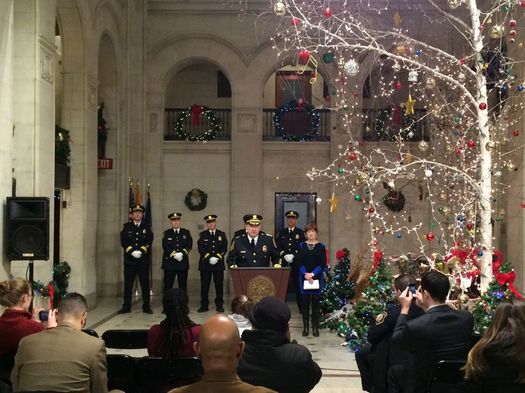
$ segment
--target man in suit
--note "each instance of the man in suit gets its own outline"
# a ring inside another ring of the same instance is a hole
[[[225,233],[216,228],[216,223],[217,215],[212,214],[204,217],[208,229],[201,232],[198,242],[198,248],[200,256],[199,262],[199,266],[201,282],[201,305],[197,312],[203,312],[208,311],[209,302],[208,295],[212,277],[213,277],[216,295],[215,300],[216,311],[220,312],[224,312],[223,303],[223,286],[225,265],[224,260],[227,251],[228,245]]]
[[[420,290],[413,294],[407,289],[400,294],[398,299],[402,307],[391,340],[391,352],[397,348],[409,350],[413,353],[413,365],[406,368],[397,369],[392,366],[389,371],[389,391],[421,393],[425,392],[431,369],[435,363],[441,360],[465,360],[470,349],[471,338],[473,329],[473,317],[469,312],[454,310],[445,303],[450,288],[449,277],[433,269],[422,277]],[[418,305],[426,310],[424,316],[408,321],[408,315],[413,298]]]
[[[106,352],[104,342],[83,332],[82,329],[85,325],[87,316],[87,305],[85,297],[77,293],[69,293],[59,303],[57,315],[58,327],[24,337],[20,342],[11,376],[14,391],[39,391],[88,392],[107,393],[107,371]]]
[[[376,316],[375,323],[371,324],[367,333],[367,341],[355,354],[356,362],[360,372],[362,385],[362,390],[377,393],[387,393],[387,371],[389,366],[394,365],[403,365],[410,356],[407,352],[399,349],[395,351],[389,351],[390,345],[390,339],[401,311],[401,304],[387,304],[387,311]],[[398,297],[410,284],[413,285],[417,284],[414,276],[400,275],[394,279],[394,288]],[[424,314],[424,311],[412,302],[408,315],[409,320],[416,318]]]
[[[280,263],[279,254],[272,236],[260,232],[262,216],[257,214],[252,214],[247,221],[247,233],[235,238],[233,241],[228,255],[227,262],[230,267],[268,267],[273,265],[275,267],[281,267]]]
[[[280,252],[280,256],[284,261],[283,265],[291,267],[290,281],[291,281],[295,291],[296,297],[296,302],[300,312],[302,311],[301,296],[299,280],[298,264],[293,262],[297,252],[298,244],[306,240],[304,232],[302,229],[296,227],[297,221],[299,214],[297,211],[291,210],[285,213],[287,220],[287,227],[279,231],[276,237],[276,243],[277,247]]]
[[[193,384],[177,388],[168,393],[193,393],[210,392],[233,393],[275,393],[274,391],[263,387],[254,386],[240,380],[236,372],[236,368],[245,346],[244,342],[240,340],[238,329],[233,320],[223,315],[218,314],[211,317],[203,323],[198,341],[193,343],[194,350],[201,360],[204,372],[201,380]]]
[[[168,215],[172,227],[164,231],[162,242],[163,252],[162,268],[164,271],[164,292],[172,288],[176,277],[178,281],[178,287],[187,291],[187,281],[189,266],[189,254],[193,245],[193,241],[189,230],[181,227],[181,221],[182,213],[175,212]]]
[[[120,234],[121,245],[124,251],[124,300],[123,305],[119,313],[129,313],[131,309],[131,303],[132,289],[135,278],[138,275],[142,293],[143,307],[143,312],[152,314],[153,312],[150,305],[149,266],[149,255],[153,239],[153,233],[148,225],[143,221],[144,207],[140,205],[136,205],[131,209],[132,221],[125,223]]]

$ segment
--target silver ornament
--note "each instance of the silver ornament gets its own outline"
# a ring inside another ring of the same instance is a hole
[[[460,5],[462,1],[460,0],[448,0],[448,4],[449,8],[454,9],[458,8]]]
[[[351,76],[352,77],[357,75],[359,71],[359,64],[353,59],[349,59],[344,65],[344,71],[347,76]]]
[[[428,142],[427,142],[423,140],[418,143],[418,146],[421,151],[427,151],[429,149],[429,145]]]
[[[286,13],[286,5],[280,0],[278,0],[274,5],[273,10],[274,8],[274,13],[278,16],[284,16]]]
[[[464,83],[466,79],[466,75],[463,73],[459,73],[457,77],[457,80],[458,82],[463,84]]]
[[[401,68],[401,66],[396,60],[392,66],[392,70],[395,72],[399,72]]]
[[[408,81],[411,82],[417,82],[418,76],[418,72],[414,70],[410,70],[408,74]]]

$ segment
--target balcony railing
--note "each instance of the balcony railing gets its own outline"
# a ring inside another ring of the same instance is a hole
[[[165,125],[164,140],[183,140],[184,138],[177,136],[176,129],[176,122],[182,114],[187,112],[188,108],[165,108]],[[283,140],[282,136],[276,129],[274,122],[274,116],[277,110],[273,108],[263,109],[263,140],[269,141],[274,140],[278,141]],[[222,127],[222,131],[216,135],[216,140],[231,140],[231,108],[212,109],[213,110],[216,117],[220,120]],[[287,114],[286,123],[287,129],[293,130],[294,135],[306,134],[309,126],[305,119],[303,114],[299,112],[291,112]],[[331,119],[329,110],[318,110],[320,117],[320,125],[317,134],[308,139],[314,141],[330,141]],[[202,137],[211,128],[210,121],[206,118],[200,115],[198,127],[193,125],[191,116],[187,116],[183,124],[183,129],[193,136]]]
[[[392,114],[391,108],[386,108],[382,109],[363,109],[363,126],[362,133],[364,141],[378,141],[393,142],[401,140],[407,142],[415,142],[430,139],[430,117],[425,109],[414,109],[414,115],[405,115],[404,109],[399,108],[399,113]]]
[[[176,122],[183,113],[187,112],[188,108],[165,108],[165,125],[164,140],[183,140],[184,138],[179,137],[176,132]],[[222,126],[222,131],[216,135],[215,140],[231,140],[231,108],[222,108],[218,109],[214,108],[213,111],[216,117],[219,119]],[[204,136],[211,128],[210,120],[203,116],[199,116],[199,123],[197,127],[192,124],[192,116],[187,116],[183,124],[183,129],[192,134],[193,136],[200,137]]]

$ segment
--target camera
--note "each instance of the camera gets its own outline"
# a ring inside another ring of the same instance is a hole
[[[42,321],[48,321],[49,311],[47,310],[43,310],[39,312],[39,320]]]
[[[409,292],[410,292],[414,295],[416,292],[416,284],[409,283],[408,288]],[[408,294],[407,295],[408,297]]]

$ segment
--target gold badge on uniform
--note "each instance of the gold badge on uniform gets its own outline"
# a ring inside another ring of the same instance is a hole
[[[263,245],[262,250],[263,252],[267,252],[268,250],[268,249],[267,245]]]
[[[296,234],[295,239],[298,240],[299,240],[299,234]]]
[[[381,324],[385,321],[387,314],[388,313],[384,312],[378,315],[377,315],[375,319],[376,325],[380,325]]]

